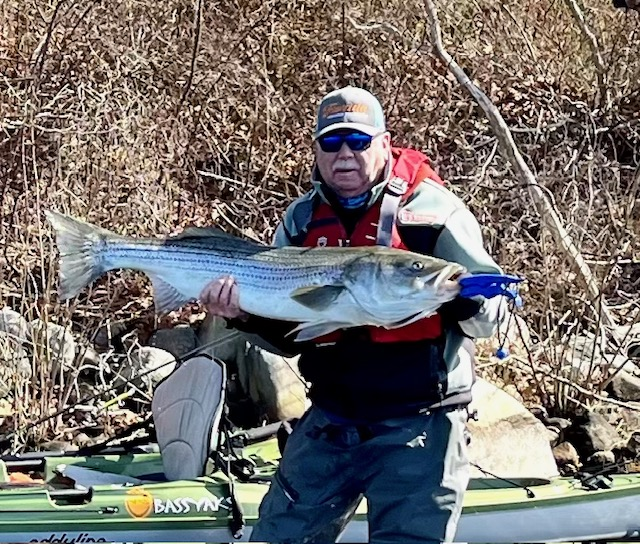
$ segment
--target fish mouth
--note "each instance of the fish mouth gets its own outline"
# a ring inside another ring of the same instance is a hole
[[[430,286],[438,290],[449,290],[458,286],[458,278],[464,274],[464,270],[458,270],[452,271],[445,268],[444,269],[430,272],[413,279],[413,287],[417,290],[423,290],[425,287]]]

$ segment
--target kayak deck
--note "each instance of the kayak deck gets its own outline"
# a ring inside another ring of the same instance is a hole
[[[160,453],[123,453],[92,456],[46,456],[35,459],[0,461],[0,542],[52,540],[64,535],[67,542],[77,544],[95,542],[144,540],[149,541],[194,540],[233,541],[229,528],[233,513],[229,478],[221,471],[197,479],[172,482],[165,481]],[[457,538],[464,541],[491,542],[588,540],[603,537],[621,539],[637,537],[640,530],[640,474],[611,476],[608,480],[594,481],[602,487],[589,490],[581,480],[571,478],[502,480],[493,478],[472,479],[468,488]],[[244,520],[248,528],[255,524],[259,506],[279,457],[276,440],[272,439],[245,447],[243,455],[261,481],[234,481],[235,496],[243,511]],[[366,502],[362,501],[344,537],[349,541],[366,541]]]

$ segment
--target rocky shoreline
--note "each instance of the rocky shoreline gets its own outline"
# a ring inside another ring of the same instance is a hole
[[[175,358],[202,351],[227,363],[229,416],[236,425],[246,428],[300,416],[308,404],[305,393],[306,385],[298,374],[296,357],[289,358],[273,353],[239,333],[227,329],[223,321],[208,317],[192,325],[186,323],[156,330],[141,345],[133,320],[111,323],[96,332],[91,345],[62,326],[36,319],[30,322],[9,307],[0,311],[0,347],[3,363],[0,367],[1,433],[15,431],[16,422],[12,420],[17,394],[25,383],[39,378],[38,373],[46,373],[48,387],[59,387],[66,383],[68,403],[80,406],[64,423],[69,427],[67,432],[35,446],[40,449],[76,448],[102,441],[119,428],[139,420],[146,415],[144,405],[128,402],[135,397],[150,400],[154,387],[176,367]],[[474,387],[474,401],[470,407],[470,454],[476,477],[489,473],[505,477],[548,477],[609,468],[618,471],[640,471],[640,379],[635,365],[627,358],[617,380],[612,381],[609,393],[613,402],[600,401],[569,416],[558,417],[548,407],[525,402],[517,387],[493,385],[489,374],[484,371]],[[478,342],[479,360],[487,359],[495,348],[495,341]],[[511,337],[510,350],[518,352],[518,342]],[[110,423],[103,422],[106,413]]]

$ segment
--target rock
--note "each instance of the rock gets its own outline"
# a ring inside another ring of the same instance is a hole
[[[553,449],[553,455],[560,472],[564,474],[569,473],[574,473],[581,465],[580,459],[577,451],[571,443],[566,441],[556,445]]]
[[[196,349],[198,343],[198,339],[194,330],[188,325],[180,324],[173,328],[169,329],[161,329],[154,331],[149,341],[150,346],[162,349],[171,353],[177,358],[180,358]]]
[[[547,418],[544,422],[547,427],[550,428],[552,427],[557,429],[561,432],[565,430],[571,426],[571,421],[567,419],[558,417],[550,417],[552,418]]]
[[[247,410],[256,413],[258,419],[264,416],[273,421],[301,416],[308,404],[306,397],[306,387],[298,372],[297,357],[291,358],[274,352],[274,348],[255,335],[240,333],[230,337],[235,331],[227,328],[225,319],[208,316],[201,326],[198,337],[203,352],[223,360],[231,370],[230,374],[237,373],[239,385],[256,410]],[[222,345],[211,346],[216,340],[228,336],[229,340]]]
[[[553,427],[546,427],[548,439],[550,444],[552,448],[556,446],[561,443],[561,436],[559,430]]]
[[[608,450],[606,451],[597,451],[587,458],[585,464],[591,466],[603,466],[612,464],[616,461],[614,453]]]
[[[244,355],[236,361],[240,383],[246,393],[258,408],[260,414],[264,414],[272,421],[301,417],[307,407],[306,385],[299,373],[297,364],[298,357],[287,358],[270,352],[257,346],[248,345]]]
[[[79,362],[78,366],[87,365],[100,366],[100,356],[94,348],[90,346],[82,346],[78,348],[78,354]]]
[[[626,450],[632,458],[640,458],[640,431],[635,431],[630,436],[625,447]]]
[[[478,379],[473,387],[473,401],[469,408],[478,412],[478,421],[470,421],[468,425],[471,436],[469,451],[470,460],[482,468],[499,476],[507,477],[533,477],[546,478],[558,475],[558,470],[549,441],[548,432],[544,425],[520,403],[508,394],[482,379]],[[484,474],[476,468],[472,466],[472,477],[480,477]]]
[[[25,350],[14,335],[0,330],[0,398],[7,397],[17,384],[19,382],[30,377],[32,372],[31,360]]]
[[[137,385],[144,383],[148,388],[152,389],[163,379],[174,371],[176,364],[175,357],[170,353],[161,349],[149,346],[143,346],[138,349],[136,349],[131,352],[127,362],[123,364],[120,373],[125,378],[131,380]]]
[[[17,312],[7,307],[5,307],[0,310],[0,332],[4,332],[7,333],[20,343],[25,342],[29,337],[29,326],[27,320],[24,318]]]
[[[16,373],[24,377],[30,377],[32,373],[31,361],[26,351],[13,334],[2,331],[0,331],[0,371],[4,370],[12,374]]]
[[[588,412],[587,414],[576,417],[571,426],[565,432],[566,437],[576,448],[582,459],[586,459],[596,452],[601,451],[609,451],[615,448],[620,442],[620,438],[615,429],[606,419],[603,415],[593,412]]]
[[[108,321],[99,327],[93,339],[94,345],[98,350],[103,351],[113,348],[119,351],[125,351],[125,347],[123,344],[123,337],[135,330],[137,321],[136,319],[128,319],[130,320],[112,321]]]
[[[230,364],[236,360],[246,350],[246,340],[240,332],[227,328],[225,319],[208,315],[205,319],[200,328],[198,334],[198,344],[202,352],[212,357],[216,357]],[[217,341],[226,337],[228,339],[216,345]]]
[[[629,407],[617,407],[617,414],[619,419],[626,428],[632,430],[640,430],[640,402],[629,401]]]
[[[549,418],[545,418],[543,422],[546,427],[550,437],[550,442],[553,447],[564,441],[565,430],[571,426],[571,422],[567,419],[556,417]]]
[[[37,358],[41,363],[45,362],[49,362],[49,371],[52,378],[56,377],[60,371],[72,368],[75,359],[76,347],[75,341],[71,332],[60,325],[36,319],[30,323],[30,333],[32,341],[34,345],[34,351]]]
[[[43,451],[54,452],[60,452],[69,451],[69,443],[65,441],[61,440],[52,440],[50,441],[46,441],[41,444],[41,448]]]
[[[619,370],[606,390],[615,398],[624,401],[640,401],[640,377],[635,376],[626,370]]]
[[[567,338],[562,344],[557,346],[558,357],[564,361],[562,368],[562,374],[569,379],[584,379],[590,376],[602,376],[609,373],[607,369],[623,367],[628,372],[634,374],[640,370],[624,353],[613,354],[602,351],[602,342],[592,334],[581,334]]]
[[[73,439],[73,444],[81,448],[91,445],[94,441],[87,434],[83,432],[78,432]]]

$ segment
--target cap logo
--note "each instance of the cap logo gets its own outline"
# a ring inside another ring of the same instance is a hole
[[[323,107],[322,112],[322,117],[325,119],[330,119],[336,117],[342,116],[346,113],[352,113],[350,112],[368,114],[368,106],[365,104],[330,104]]]

